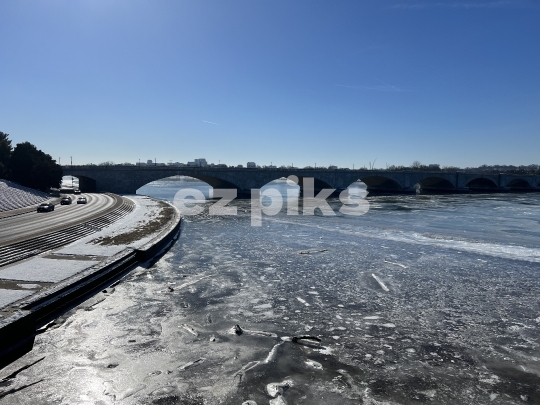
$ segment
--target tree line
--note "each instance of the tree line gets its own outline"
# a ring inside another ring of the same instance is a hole
[[[4,179],[12,181],[24,186],[40,190],[47,191],[52,187],[59,187],[61,182],[63,173],[62,169],[50,155],[45,153],[29,142],[18,143],[13,149],[9,134],[0,131],[0,179]]]
[[[441,166],[438,164],[433,164],[425,165],[418,161],[416,161],[410,166],[396,166],[394,165],[388,166],[386,170],[391,171],[427,171],[450,172],[472,172],[476,173],[481,172],[493,174],[494,173],[523,174],[540,174],[540,165],[533,164],[529,165],[522,165],[518,166],[512,165],[486,165],[486,164],[476,167],[468,167],[462,168],[454,166]]]

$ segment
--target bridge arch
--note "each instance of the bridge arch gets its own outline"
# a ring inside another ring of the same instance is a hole
[[[496,183],[492,180],[484,177],[478,177],[473,179],[472,179],[467,182],[466,185],[471,191],[487,191],[499,189]]]
[[[140,190],[154,182],[159,181],[178,181],[177,185],[172,184],[172,188],[178,187],[178,189],[185,188],[190,188],[190,181],[199,181],[206,184],[210,188],[205,190],[206,187],[198,185],[193,186],[193,188],[201,189],[207,198],[212,198],[213,194],[212,190],[217,189],[231,189],[236,190],[239,195],[241,194],[241,189],[235,184],[227,180],[202,174],[194,173],[186,174],[182,173],[180,174],[172,175],[168,174],[159,176],[154,176],[155,178],[149,179],[147,178],[140,182],[140,184],[135,191],[138,193],[144,194],[144,190],[140,191]]]
[[[188,176],[201,180],[216,189],[240,189],[237,185],[231,182],[224,179],[196,173],[192,173]]]
[[[203,193],[205,199],[212,198],[213,196],[213,187],[208,183],[196,178],[189,176],[180,175],[176,176],[168,176],[148,182],[140,187],[135,191],[135,194],[140,195],[150,195],[155,196],[157,192],[161,198],[168,199],[173,199],[178,191],[182,189],[195,189]]]
[[[316,176],[311,175],[306,175],[302,173],[284,171],[279,173],[273,172],[265,173],[265,175],[261,176],[256,184],[254,184],[252,188],[257,188],[261,189],[264,187],[268,186],[274,182],[285,181],[285,179],[288,179],[296,177],[298,180],[297,184],[299,188],[300,195],[304,194],[303,193],[304,187],[304,178],[313,178],[314,182],[314,193],[316,194],[324,189],[333,189],[335,188],[326,181]]]
[[[317,177],[313,177],[314,181],[314,193],[316,194],[322,190],[325,189],[334,189],[334,187],[333,187],[325,181]],[[304,189],[304,177],[300,176],[297,176],[299,179],[300,192],[303,193]]]
[[[81,192],[86,193],[91,193],[96,191],[96,180],[92,178],[86,176],[78,175],[69,175],[64,177],[71,177],[74,181],[68,181],[65,186],[69,187],[78,188]],[[64,179],[63,177],[62,182],[64,185]]]
[[[445,178],[437,176],[430,176],[424,178],[417,183],[420,191],[431,192],[445,192],[454,191],[456,188],[452,182]]]
[[[529,182],[524,179],[523,179],[517,178],[519,179],[514,179],[510,181],[505,186],[513,190],[524,190],[532,188],[532,186]]]
[[[359,180],[366,184],[368,193],[394,193],[402,191],[402,187],[394,180],[380,175],[370,176],[369,175],[360,178]]]

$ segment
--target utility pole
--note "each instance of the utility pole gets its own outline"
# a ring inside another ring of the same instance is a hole
[[[154,161],[155,159],[155,166],[157,166],[157,160],[155,157]]]

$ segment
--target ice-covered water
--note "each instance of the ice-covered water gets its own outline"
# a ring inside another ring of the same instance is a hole
[[[185,219],[180,240],[151,269],[139,268],[113,289],[98,295],[38,336],[34,351],[5,370],[5,374],[44,355],[45,359],[19,374],[9,388],[44,380],[0,399],[0,403],[55,403],[256,404],[507,404],[540,403],[540,271],[540,199],[538,194],[461,195],[369,197],[370,211],[364,216],[289,216],[284,212],[263,219],[262,227],[251,227],[249,201],[236,201],[238,216],[211,216],[206,213]],[[139,192],[172,201],[180,182],[164,180],[142,188]],[[192,182],[186,185],[210,193],[206,185]],[[282,192],[292,186],[282,183],[278,187]],[[330,202],[337,212],[339,200]]]

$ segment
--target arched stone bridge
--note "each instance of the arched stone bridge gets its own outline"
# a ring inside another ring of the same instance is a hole
[[[238,197],[248,197],[253,189],[259,189],[269,182],[284,177],[295,175],[300,179],[300,184],[302,188],[302,178],[310,177],[315,179],[315,189],[331,188],[340,191],[346,188],[352,183],[359,180],[363,181],[370,192],[389,193],[414,193],[419,186],[423,191],[446,192],[489,191],[540,190],[540,175],[492,174],[457,172],[437,172],[419,171],[397,172],[378,170],[277,169],[222,168],[201,167],[147,166],[63,166],[63,174],[78,177],[81,191],[106,191],[121,194],[135,194],[137,189],[153,181],[177,175],[188,176],[202,180],[215,188],[238,189]]]

